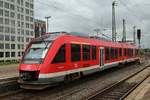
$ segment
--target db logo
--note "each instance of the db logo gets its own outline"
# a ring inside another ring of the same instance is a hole
[[[78,66],[78,64],[74,64],[74,67],[77,68]]]

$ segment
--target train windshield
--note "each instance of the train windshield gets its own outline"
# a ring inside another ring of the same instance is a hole
[[[41,42],[34,42],[36,43],[33,42],[27,52],[27,54],[26,52],[23,60],[24,63],[41,63],[45,57],[48,51],[49,46],[50,48],[51,42],[49,41],[43,41]]]

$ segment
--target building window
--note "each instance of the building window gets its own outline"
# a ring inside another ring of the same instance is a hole
[[[11,41],[15,41],[15,36],[11,36]]]
[[[21,8],[21,12],[24,13],[24,8]]]
[[[9,17],[9,11],[5,11],[5,17]]]
[[[20,37],[17,37],[18,42],[20,42]]]
[[[17,19],[21,19],[21,15],[19,14],[17,14]]]
[[[4,4],[5,8],[9,9],[9,3],[5,2],[5,6]]]
[[[7,35],[5,35],[5,41],[9,41],[10,39],[11,38]]]
[[[24,42],[24,37],[21,38],[22,42]]]
[[[30,15],[33,16],[34,15],[33,11],[30,11]]]
[[[21,30],[21,34],[24,35],[24,30]]]
[[[110,48],[106,47],[105,52],[105,58],[106,60],[110,60]]]
[[[21,20],[24,20],[24,15],[21,15]]]
[[[9,33],[10,29],[9,31],[9,27],[5,27],[5,33]]]
[[[11,57],[15,57],[15,52],[11,52]]]
[[[18,49],[20,49],[20,44],[18,44]]]
[[[90,46],[88,45],[83,45],[82,49],[83,55],[83,59],[84,61],[89,60],[90,60]]]
[[[4,44],[0,43],[0,49],[4,49]]]
[[[26,30],[26,35],[29,35],[29,30]]]
[[[30,13],[29,9],[26,9],[26,14],[30,15],[29,14],[29,11]]]
[[[0,24],[3,24],[3,18],[0,18]]]
[[[10,57],[10,52],[5,52],[5,56],[8,57]]]
[[[96,60],[96,46],[92,46],[92,60]]]
[[[17,2],[20,6],[21,3],[20,0],[17,0]]]
[[[29,23],[26,23],[26,28],[30,28],[30,27]]]
[[[18,57],[22,56],[21,55],[19,51],[18,53]]]
[[[5,49],[10,49],[10,44],[5,44]]]
[[[78,44],[71,44],[71,59],[72,63],[74,61],[80,61],[81,57],[81,46]]]
[[[15,20],[11,20],[11,26],[14,26],[15,28]]]
[[[15,49],[15,44],[11,44],[11,49]]]
[[[0,26],[0,32],[3,32],[3,26]]]
[[[25,5],[28,9],[29,7],[29,3],[27,2],[26,1]]]
[[[17,11],[20,12],[20,7],[17,7]]]
[[[15,13],[13,12],[11,12],[10,15],[11,18],[15,18]]]
[[[4,40],[4,36],[2,35],[0,35],[0,40],[4,41],[2,40]]]
[[[11,0],[12,3],[14,3],[14,0]]]
[[[15,34],[15,28],[11,28],[11,33],[14,34]]]
[[[9,19],[5,19],[5,24],[8,25],[9,25]]]
[[[30,21],[30,17],[28,16],[26,16],[26,21]]]
[[[4,52],[0,52],[0,57],[4,57]]]
[[[65,44],[63,45],[62,45],[55,56],[55,57],[52,62],[53,63],[65,63],[66,61],[66,48]]]
[[[20,21],[18,21],[18,27],[22,26],[20,25]]]
[[[30,39],[28,38],[26,38],[26,42],[29,42]]]
[[[0,1],[0,7],[3,7],[3,1]]]
[[[4,10],[0,9],[0,16],[3,16],[3,11]]]
[[[15,6],[12,4],[10,4],[10,8],[11,10],[15,10]]]
[[[33,4],[30,4],[30,8],[34,9],[33,8]]]
[[[24,0],[21,0],[21,4],[22,6],[24,2],[22,1]]]

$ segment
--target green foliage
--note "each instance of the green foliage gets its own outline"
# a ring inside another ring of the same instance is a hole
[[[4,61],[6,62],[2,61],[1,60],[0,65],[8,65],[12,64],[16,64],[20,63],[16,60],[11,60],[9,61]]]

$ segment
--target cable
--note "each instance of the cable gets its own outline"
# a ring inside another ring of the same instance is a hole
[[[138,17],[134,12],[135,11],[133,11],[121,0],[119,0],[121,4],[125,7],[126,7],[127,10],[135,17],[142,23],[144,24],[142,19],[140,17],[139,19],[139,15]]]

